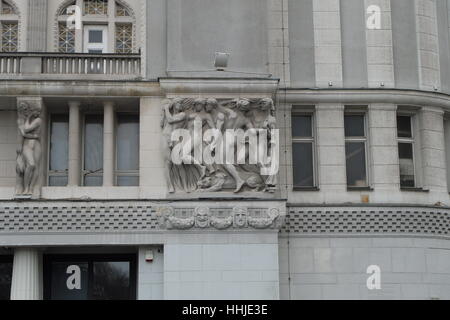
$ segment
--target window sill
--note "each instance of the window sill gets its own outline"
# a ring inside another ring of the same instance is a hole
[[[320,191],[320,188],[316,187],[294,187],[293,190],[295,192],[315,192]]]
[[[415,188],[403,187],[399,190],[409,192],[416,192],[429,193],[430,191],[426,189],[420,188]]]
[[[374,190],[373,188],[369,187],[347,187],[347,191],[350,192],[361,192],[359,191],[373,192]]]

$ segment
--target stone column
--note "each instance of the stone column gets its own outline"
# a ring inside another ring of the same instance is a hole
[[[45,52],[47,47],[47,13],[48,11],[47,0],[33,0],[28,2],[28,13],[27,44],[27,52]]]
[[[114,103],[109,101],[104,103],[104,148],[103,152],[104,156],[103,165],[103,186],[110,187],[114,185],[114,161],[115,157],[114,146]]]
[[[80,101],[69,101],[69,146],[68,181],[68,186],[79,186],[80,182],[81,172],[80,174],[81,166],[81,145],[80,138],[81,140],[80,127]]]
[[[83,42],[84,44],[84,39],[83,28],[79,29],[75,29],[75,51],[81,53],[79,52],[83,52],[83,46],[84,48]],[[81,9],[82,13],[84,9],[83,6],[83,0],[76,0],[76,6],[77,6]]]
[[[447,192],[446,165],[444,134],[444,113],[441,108],[429,107],[423,107],[420,113],[420,141],[423,172],[423,188],[427,190],[445,192]]]
[[[108,23],[108,31],[107,52],[110,53],[115,53],[115,29],[116,27],[114,19],[110,19]],[[114,0],[108,0],[108,16],[111,17],[115,17],[116,5],[115,6],[116,1]]]
[[[41,265],[42,263],[38,249],[28,248],[18,248],[15,250],[14,257],[11,293],[11,300],[38,300],[42,299],[42,270]]]

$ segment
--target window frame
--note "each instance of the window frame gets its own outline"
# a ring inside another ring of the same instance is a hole
[[[369,117],[368,113],[366,108],[356,107],[347,106],[344,112],[344,142],[346,165],[346,183],[348,191],[372,190],[371,175],[371,170],[370,172],[371,165],[369,149],[369,136],[370,134],[368,117]],[[349,186],[347,176],[347,154],[346,147],[347,143],[364,143],[365,159],[365,165],[366,185],[361,187],[355,186]],[[347,137],[345,133],[345,116],[363,116],[364,132],[364,137]]]
[[[20,50],[20,34],[21,34],[20,30],[21,26],[20,19],[20,14],[15,4],[8,1],[4,1],[6,2],[12,7],[15,12],[11,14],[2,14],[2,4],[3,0],[0,0],[0,53],[10,53],[19,52]],[[3,36],[3,23],[9,23],[16,24],[17,26],[17,51],[3,51],[3,44],[2,46],[3,40],[2,41]]]
[[[140,184],[140,155],[139,153],[138,170],[118,170],[118,149],[119,151],[118,144],[119,140],[118,139],[118,133],[119,119],[120,115],[132,115],[137,116],[138,120],[139,136],[138,134],[139,145],[140,147],[140,125],[141,125],[139,112],[135,112],[131,111],[127,112],[119,111],[115,113],[115,119],[114,123],[115,127],[114,134],[114,140],[115,138],[114,147],[115,160],[114,167],[114,185],[117,187],[125,187],[118,185],[118,177],[138,177],[138,185],[133,187],[138,187]],[[138,148],[140,154],[140,148]]]
[[[303,109],[297,109],[293,108],[291,115],[291,129],[289,133],[291,136],[291,143],[292,179],[292,185],[293,191],[319,191],[319,185],[318,170],[317,161],[318,157],[317,150],[317,130],[315,108],[310,108]],[[295,143],[300,144],[307,144],[307,143],[312,145],[312,158],[313,182],[312,186],[306,186],[304,187],[295,185],[294,176],[294,166],[295,168],[294,153],[293,151]],[[307,116],[311,117],[311,129],[312,137],[297,137],[293,135],[292,121],[295,116]]]
[[[85,154],[86,144],[85,146],[86,140],[86,116],[98,116],[104,118],[104,112],[85,112],[82,114],[81,137],[81,168],[80,172],[81,176],[80,183],[81,187],[90,188],[98,188],[103,187],[103,182],[101,186],[85,186],[85,177],[90,173],[85,170]],[[102,170],[91,174],[91,176],[96,177],[102,177],[102,182],[104,178],[103,158],[102,160]],[[102,122],[103,130],[103,135],[102,139],[104,139],[104,121]],[[104,143],[103,145],[103,153],[104,151]]]
[[[51,270],[51,262],[88,262],[88,301],[92,300],[93,265],[94,262],[130,262],[130,292],[131,296],[130,302],[137,299],[138,271],[137,269],[138,255],[133,253],[129,254],[72,254],[74,255],[66,254],[54,254],[44,255],[43,260],[43,284],[44,300],[51,300]]]
[[[48,139],[47,148],[47,164],[46,168],[47,172],[46,185],[49,187],[55,188],[60,187],[66,187],[69,185],[63,186],[50,186],[50,178],[53,177],[60,177],[67,176],[67,181],[69,178],[69,154],[68,157],[67,169],[66,174],[62,174],[65,172],[54,171],[56,170],[50,170],[51,156],[51,150],[52,118],[56,116],[67,116],[69,126],[68,139],[67,143],[70,144],[70,115],[67,113],[50,113],[48,117],[47,135]]]
[[[84,53],[88,52],[88,48],[86,48],[85,33],[85,28],[91,26],[99,26],[103,25],[107,27],[104,37],[106,35],[105,48],[103,54],[117,54],[124,55],[137,53],[139,49],[136,42],[136,26],[137,20],[133,10],[129,5],[121,1],[115,0],[109,0],[108,3],[107,14],[85,14],[85,0],[79,0],[82,1],[81,18],[82,29],[75,32],[75,48],[73,53]],[[117,25],[121,24],[130,24],[132,29],[131,41],[132,47],[130,53],[118,53],[116,46],[116,33]],[[54,51],[62,53],[70,53],[61,50],[61,47],[59,46],[60,30],[59,24],[67,22],[68,15],[64,14],[65,9],[75,4],[66,4],[65,6],[59,8],[56,14],[56,25],[55,46]],[[117,10],[117,4],[123,6],[129,13],[129,15],[121,16],[116,14]]]
[[[404,110],[398,110],[396,117],[397,128],[396,126],[397,144],[397,148],[399,151],[399,145],[400,143],[412,145],[413,162],[414,178],[414,186],[412,187],[402,186],[401,182],[400,163],[400,154],[399,157],[399,179],[400,189],[406,191],[422,189],[422,178],[421,173],[419,169],[419,165],[421,165],[420,148],[418,144],[420,143],[419,138],[419,124],[418,113],[414,111]],[[409,117],[411,122],[411,138],[399,137],[398,135],[398,117]]]

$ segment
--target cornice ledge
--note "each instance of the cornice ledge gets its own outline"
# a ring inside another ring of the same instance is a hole
[[[415,90],[391,89],[344,89],[340,90],[320,89],[283,89],[278,92],[278,98],[281,102],[288,103],[310,103],[314,104],[325,103],[356,104],[392,103],[397,105],[424,106],[450,109],[450,95],[445,94]]]
[[[278,91],[279,80],[275,79],[259,79],[237,78],[160,78],[159,80],[162,92],[166,94],[167,97],[176,97],[183,96],[187,97],[194,96],[204,96],[209,95],[217,97],[224,96],[245,96],[257,96],[272,97]]]

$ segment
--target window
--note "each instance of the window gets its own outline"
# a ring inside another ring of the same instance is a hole
[[[18,37],[19,33],[19,18],[17,10],[12,4],[4,0],[0,0],[0,31],[1,35],[0,50],[2,52],[17,52],[19,49],[19,41]]]
[[[127,54],[132,53],[132,25],[130,24],[118,24],[116,27],[116,52],[118,53]]]
[[[116,186],[139,186],[139,115],[119,114],[118,113],[116,141]]]
[[[75,255],[77,256],[46,256],[44,263],[44,296],[46,300],[136,300],[136,259],[135,255],[131,255],[95,256],[91,255],[83,256]]]
[[[66,24],[60,22],[59,27],[59,51],[63,53],[74,53],[75,51],[75,29],[72,29],[68,28]]]
[[[85,32],[85,37],[84,46],[85,52],[90,53],[107,53],[107,26],[86,26],[84,30]]]
[[[1,6],[0,14],[5,15],[17,14],[16,13],[16,11],[12,5],[6,1],[1,1],[0,7]]]
[[[52,115],[50,122],[50,137],[49,172],[48,186],[67,186],[68,182],[68,158],[69,136],[69,119],[68,115]]]
[[[108,0],[85,0],[84,3],[84,14],[87,15],[106,15],[108,12]]]
[[[402,188],[412,188],[416,187],[415,169],[414,156],[414,136],[413,117],[408,115],[399,115],[397,118],[398,143],[399,153],[400,177],[400,184]]]
[[[58,51],[68,53],[78,52],[93,53],[107,53],[130,54],[135,51],[133,38],[135,18],[131,9],[122,2],[111,0],[83,0],[83,7],[82,26],[83,30],[79,33],[75,32],[75,28],[67,24],[67,20],[68,8],[76,4],[74,1],[59,10],[58,17],[59,28],[58,29]],[[108,37],[108,35],[114,35],[114,39],[109,39],[113,36]]]
[[[314,163],[315,157],[315,144],[314,133],[313,116],[310,114],[297,114],[292,116],[293,161],[293,178],[294,188],[297,189],[313,188],[316,186],[315,181]]]
[[[116,3],[116,16],[119,17],[126,17],[131,15],[129,10],[123,5],[119,3]]]
[[[101,115],[85,115],[84,138],[84,154],[83,177],[83,182],[84,186],[94,187],[103,185],[103,129],[104,117]]]
[[[13,263],[13,257],[11,256],[6,256],[0,255],[0,300],[10,300],[11,290],[12,277]]]
[[[346,160],[347,186],[350,188],[368,188],[366,145],[367,142],[365,114],[349,114],[345,116],[345,140]]]

